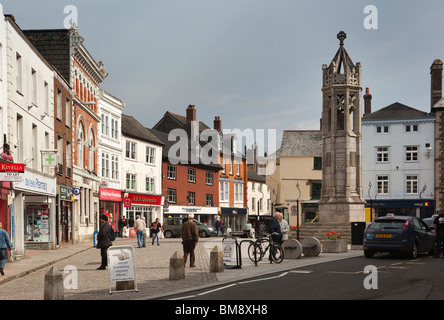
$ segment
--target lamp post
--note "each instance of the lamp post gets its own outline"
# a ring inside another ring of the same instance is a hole
[[[423,197],[422,199],[422,194],[424,193],[427,188],[426,184],[425,184],[422,189],[419,195],[420,199],[422,203],[422,207],[423,207],[421,211],[421,218],[424,218],[425,216],[425,205]]]
[[[296,187],[298,191],[298,193],[299,193],[296,201],[297,203],[297,239],[299,242],[299,234],[300,230],[299,229],[300,225],[299,216],[299,199],[301,195],[301,193],[298,182],[297,181]]]
[[[370,180],[369,183],[368,196],[370,200],[370,222],[374,221],[373,220],[373,212],[372,199],[370,193],[370,192],[372,185]]]

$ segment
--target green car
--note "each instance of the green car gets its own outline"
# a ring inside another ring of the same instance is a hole
[[[180,217],[176,217],[172,218],[168,218],[164,219],[163,230],[164,228],[164,234],[165,238],[181,237],[182,227],[183,223],[186,218]],[[197,224],[199,233],[199,237],[203,238],[205,237],[216,236],[216,231],[214,227],[210,227],[196,220],[192,220]]]

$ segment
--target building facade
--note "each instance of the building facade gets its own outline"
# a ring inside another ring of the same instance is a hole
[[[124,199],[123,215],[128,221],[130,227],[132,227],[137,215],[144,217],[147,226],[158,218],[163,221],[163,207],[164,201],[162,197],[162,152],[163,142],[159,139],[133,117],[122,114],[122,128],[121,126],[123,150],[121,157],[122,158],[121,187]]]
[[[248,219],[252,224],[253,228],[257,231],[259,230],[259,224],[263,222],[267,225],[269,220],[272,216],[272,209],[270,195],[270,190],[266,184],[266,176],[260,175],[253,169],[248,169],[247,195],[248,213]]]
[[[117,222],[122,215],[123,205],[123,201],[121,184],[122,178],[121,173],[123,149],[121,132],[122,114],[125,105],[122,101],[103,90],[99,90],[98,109],[100,120],[99,131],[98,170],[100,177],[99,213],[108,215],[109,221],[115,228],[118,228]]]

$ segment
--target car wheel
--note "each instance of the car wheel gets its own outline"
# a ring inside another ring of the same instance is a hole
[[[173,232],[170,230],[168,230],[164,232],[164,237],[167,238],[172,238],[173,236]]]
[[[203,238],[207,237],[207,234],[205,230],[200,230],[199,235],[202,239]]]
[[[374,256],[374,252],[369,250],[364,250],[364,254],[366,258],[372,258]]]
[[[410,258],[415,259],[418,257],[418,246],[416,240],[413,245],[412,249],[410,253]]]

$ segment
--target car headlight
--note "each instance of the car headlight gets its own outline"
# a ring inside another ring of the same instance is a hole
[[[209,227],[208,230],[212,232],[216,230],[215,229],[211,227]]]

